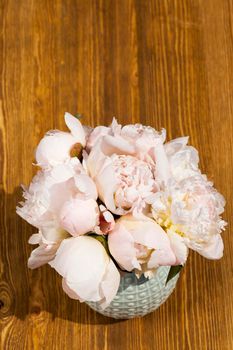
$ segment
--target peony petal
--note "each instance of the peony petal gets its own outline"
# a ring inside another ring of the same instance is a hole
[[[68,285],[65,278],[63,278],[62,281],[62,287],[65,293],[72,299],[79,300],[81,302],[85,301],[79,297],[74,290],[71,289]]]
[[[57,252],[54,260],[49,263],[61,275],[65,278],[66,285],[81,299],[89,301],[98,301],[102,299],[99,288],[106,270],[106,267],[109,262],[109,257],[101,243],[91,237],[82,236],[73,238],[63,240]]]
[[[183,149],[188,143],[189,137],[181,137],[172,140],[168,142],[164,145],[165,151],[168,157],[179,151]]]
[[[98,175],[95,180],[100,199],[104,202],[107,208],[112,212],[118,214],[120,214],[116,209],[114,198],[114,194],[117,188],[118,183],[114,171],[113,167],[110,163],[109,165],[102,169],[102,170]]]
[[[90,174],[93,179],[98,175],[106,162],[106,158],[103,153],[101,149],[100,144],[102,142],[98,142],[94,148],[92,148],[92,150],[88,156],[86,160],[86,165]]]
[[[111,223],[115,221],[114,218],[114,217],[111,212],[106,210],[106,211],[103,212],[103,216],[106,222]]]
[[[158,249],[152,253],[147,265],[149,269],[153,269],[159,266],[167,266],[174,265],[176,261],[175,255],[174,254],[171,249],[164,250]]]
[[[159,180],[165,184],[166,184],[170,176],[170,168],[166,153],[164,147],[165,146],[161,143],[160,143],[152,150],[153,158],[156,163],[156,178],[157,176]]]
[[[112,122],[110,126],[111,132],[112,132],[114,136],[120,134],[122,126],[120,125],[122,124],[118,124],[117,120],[114,116]]]
[[[41,233],[36,233],[38,234],[34,234],[31,236],[30,237],[28,241],[28,243],[33,245],[35,244],[39,244],[41,241]]]
[[[40,231],[42,235],[42,242],[48,244],[52,244],[60,241],[68,237],[69,234],[63,229],[61,228],[50,226],[52,227],[42,227],[40,230]]]
[[[78,296],[79,300],[92,301],[100,301],[102,298],[102,294],[100,293],[99,286],[101,282],[99,280],[96,284],[93,277],[90,277],[90,278],[86,280],[82,279],[81,281],[73,282],[66,279],[66,283],[68,288],[71,290]]]
[[[176,257],[176,265],[184,265],[187,259],[188,255],[188,248],[184,242],[183,238],[179,235],[171,230],[167,230],[169,231],[167,233],[170,240],[171,247]]]
[[[134,155],[135,153],[135,147],[129,142],[119,135],[113,136],[109,135],[105,135],[107,136],[104,136],[101,144],[101,148],[104,154],[107,155],[117,154],[120,155],[120,154],[127,155]]]
[[[104,136],[110,133],[110,128],[105,126],[98,126],[93,129],[93,130],[90,134],[88,138],[87,147],[86,147],[89,152],[93,147],[95,147],[96,143],[102,139],[103,137]]]
[[[109,263],[106,270],[105,274],[101,283],[100,288],[104,296],[104,298],[100,303],[101,308],[103,309],[107,307],[109,305],[116,295],[120,284],[120,274],[118,270],[112,260],[110,259]]]
[[[60,213],[60,212],[64,204],[65,203],[77,195],[78,191],[78,190],[75,185],[74,180],[75,179],[71,178],[69,180],[62,183],[56,184],[55,184],[50,188],[48,192],[50,197],[50,202],[49,211],[51,211],[57,219],[58,221]]]
[[[99,227],[98,225],[95,229],[95,232],[98,234],[108,234],[109,231],[113,230],[115,223],[114,217],[111,212],[106,209],[105,206],[101,205],[99,207],[100,212],[99,219]]]
[[[70,179],[73,175],[73,173],[69,167],[68,167],[64,164],[59,164],[51,170],[51,176],[54,181],[54,183],[61,183],[66,181]]]
[[[65,122],[67,126],[70,130],[72,135],[76,138],[76,142],[77,142],[81,143],[84,148],[86,142],[85,133],[81,123],[78,119],[70,114],[71,113],[66,112],[65,115]]]
[[[140,269],[140,265],[137,261],[136,256],[136,250],[134,246],[134,240],[132,236],[128,230],[121,223],[117,223],[112,231],[108,234],[108,240],[109,248],[110,252],[119,265],[119,266],[128,271],[132,271],[135,267],[136,268]]]
[[[209,242],[208,244],[203,245],[203,248],[197,249],[195,249],[197,252],[206,258],[211,259],[218,259],[222,258],[223,254],[224,247],[222,238],[220,234],[216,234],[218,235],[213,236]]]
[[[47,244],[42,244],[39,246],[31,252],[31,254],[28,260],[28,266],[30,269],[34,269],[39,267],[47,263],[53,259],[54,259],[56,252],[59,246],[59,244],[45,245]]]
[[[80,192],[82,192],[85,196],[86,199],[90,199],[91,198],[95,200],[97,199],[98,195],[95,183],[94,182],[88,175],[84,174],[81,174],[75,177],[75,183]]]
[[[46,135],[40,142],[36,150],[35,156],[36,158],[37,164],[43,168],[48,168],[65,162],[70,159],[70,150],[73,145],[77,142],[75,138],[69,133],[57,131]]]
[[[138,225],[131,233],[136,243],[142,244],[143,245],[149,248],[158,249],[165,249],[170,246],[169,245],[169,241],[165,232],[157,223],[148,221],[150,222],[143,221],[143,224],[139,223]]]

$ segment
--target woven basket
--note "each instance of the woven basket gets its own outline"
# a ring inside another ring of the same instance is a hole
[[[142,276],[139,280],[134,273],[126,273],[121,279],[120,285],[117,294],[109,306],[104,310],[102,310],[97,302],[86,302],[90,307],[103,315],[117,319],[128,319],[137,317],[141,317],[155,310],[166,301],[174,289],[180,274],[178,274],[174,277],[166,284],[166,280],[169,272],[170,266],[162,266],[157,269],[156,274],[150,280]]]

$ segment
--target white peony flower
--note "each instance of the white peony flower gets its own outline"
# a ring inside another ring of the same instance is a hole
[[[188,247],[199,252],[202,256],[208,256],[208,258],[217,259],[221,257],[223,253],[223,246],[220,234],[224,228],[225,224],[221,217],[224,210],[225,200],[213,187],[212,183],[208,181],[204,175],[198,174],[185,178],[181,182],[170,181],[167,185],[166,191],[156,193],[151,199],[152,205],[152,214],[157,223],[164,227],[172,237],[173,243],[176,238],[176,244],[184,244]],[[179,238],[175,235],[179,235],[182,239]]]
[[[139,277],[143,273],[148,277],[152,276],[157,267],[164,265],[176,265],[176,258],[171,248],[170,242],[165,231],[153,220],[149,219],[143,220],[137,219],[130,214],[123,216],[117,220],[113,230],[108,233],[108,241],[110,252],[121,268],[128,271],[134,270]]]
[[[81,236],[79,237],[64,239],[56,253],[56,257],[49,263],[63,278],[63,290],[72,298],[81,301],[94,301],[99,302],[100,306],[103,308],[107,307],[115,296],[119,287],[120,279],[120,274],[113,262],[106,252],[102,244],[94,238],[86,236]]]
[[[31,224],[40,229],[44,227],[60,227],[66,229],[71,235],[77,235],[85,233],[93,229],[98,223],[98,207],[96,201],[97,197],[97,193],[95,185],[93,181],[85,172],[81,164],[77,158],[72,158],[68,163],[59,165],[51,169],[38,172],[34,178],[28,189],[24,188],[24,194],[25,202],[21,203],[22,206],[17,208],[17,213]],[[67,206],[73,201],[80,206],[69,211],[69,218],[74,217],[78,224],[67,223]],[[77,215],[72,210],[77,210]],[[84,214],[85,207],[85,216]]]
[[[72,155],[71,152],[73,147],[77,147],[79,144],[79,150],[81,153],[81,148],[85,146],[86,140],[85,132],[79,120],[70,114],[66,112],[65,117],[66,126],[67,125],[71,132],[64,132],[56,130],[48,132],[40,142],[36,150],[36,160],[38,165],[43,168],[48,168],[69,161]]]

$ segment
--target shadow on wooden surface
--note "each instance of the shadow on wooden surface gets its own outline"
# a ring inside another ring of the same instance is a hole
[[[12,194],[8,194],[3,191],[0,192],[1,204],[4,208],[0,213],[4,213],[3,225],[5,232],[1,232],[1,246],[2,250],[1,255],[1,269],[4,273],[3,279],[5,282],[1,284],[0,301],[0,313],[1,317],[7,317],[13,315],[22,320],[31,315],[38,316],[40,313],[45,311],[50,314],[52,319],[60,318],[79,323],[98,324],[109,324],[116,323],[121,321],[102,316],[89,308],[86,304],[70,299],[63,291],[61,285],[61,278],[49,265],[33,270],[29,270],[27,266],[27,260],[30,254],[31,247],[28,243],[28,239],[32,233],[36,232],[36,229],[25,222],[16,214],[15,210],[17,205],[22,199],[22,192],[19,186]]]

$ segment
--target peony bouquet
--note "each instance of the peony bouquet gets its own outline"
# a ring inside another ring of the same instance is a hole
[[[169,280],[185,264],[189,248],[210,259],[220,259],[223,254],[223,242],[220,234],[226,224],[220,217],[224,210],[225,200],[201,172],[198,166],[199,159],[197,150],[188,144],[188,137],[181,137],[165,143],[166,133],[164,129],[160,132],[151,127],[139,124],[120,126],[114,118],[110,127],[100,126],[93,128],[82,125],[78,117],[65,113],[65,121],[70,133],[57,130],[48,132],[40,142],[35,153],[36,165],[40,169],[28,188],[23,187],[25,200],[17,209],[17,213],[24,219],[37,228],[38,232],[30,236],[29,243],[39,245],[32,252],[27,265],[33,269],[47,263],[61,275],[63,289],[71,298],[88,302],[97,302],[103,310],[109,305],[117,294],[122,276],[128,272],[134,273],[137,278],[152,279],[160,266],[170,266]]]

